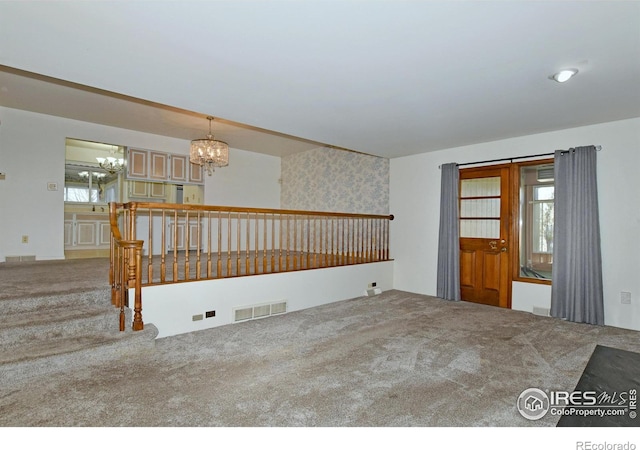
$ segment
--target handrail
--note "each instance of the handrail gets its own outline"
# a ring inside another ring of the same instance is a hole
[[[129,288],[134,288],[135,295],[133,329],[142,329],[142,286],[322,268],[389,260],[389,224],[394,215],[358,214],[279,209],[141,202],[109,203],[112,237],[110,275],[113,303],[120,308],[121,331],[124,323],[124,307],[128,305]]]
[[[177,209],[193,211],[212,211],[265,214],[288,215],[322,216],[352,218],[374,218],[394,220],[394,215],[385,215],[352,213],[329,212],[302,210],[279,209],[226,206],[197,205],[191,204],[160,203],[144,202],[131,202],[124,205],[135,205],[136,209]]]

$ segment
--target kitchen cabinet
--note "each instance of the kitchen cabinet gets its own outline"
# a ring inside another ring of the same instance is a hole
[[[180,155],[171,155],[170,160],[170,175],[171,181],[178,182],[187,182],[187,157]]]
[[[195,184],[200,185],[204,184],[203,173],[202,166],[190,163],[187,155],[174,154],[150,150],[132,148],[128,148],[126,177],[128,180],[151,181],[160,181],[175,184]]]
[[[102,249],[109,248],[110,244],[110,224],[108,215],[103,213],[65,213],[64,230],[64,241],[65,249]]]

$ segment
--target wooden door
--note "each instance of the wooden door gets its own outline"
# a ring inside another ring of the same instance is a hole
[[[510,238],[510,199],[509,195],[510,183],[509,179],[510,169],[508,164],[481,168],[464,169],[460,171],[460,246],[461,294],[462,300],[507,308],[511,306],[511,289],[509,248]]]

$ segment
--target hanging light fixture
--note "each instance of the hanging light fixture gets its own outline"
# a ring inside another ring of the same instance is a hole
[[[110,152],[111,156],[105,158],[103,157],[96,157],[100,167],[102,168],[112,175],[123,170],[124,168],[124,159],[115,157],[116,152],[113,146]]]
[[[228,165],[229,152],[229,148],[226,142],[215,140],[211,130],[211,123],[214,117],[206,117],[209,122],[209,134],[203,139],[192,140],[190,150],[190,162],[196,164],[201,165],[206,169],[207,173],[211,176],[216,167],[223,167]]]

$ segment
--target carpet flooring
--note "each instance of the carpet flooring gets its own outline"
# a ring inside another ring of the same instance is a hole
[[[463,302],[447,302],[436,298],[399,291],[389,291],[373,297],[362,297],[263,319],[159,339],[154,350],[126,358],[33,379],[28,384],[0,385],[0,427],[537,427],[556,427],[559,417],[550,415],[536,421],[524,419],[516,409],[517,398],[526,388],[573,390],[597,345],[638,352],[640,348],[640,332],[572,323],[525,313]]]

